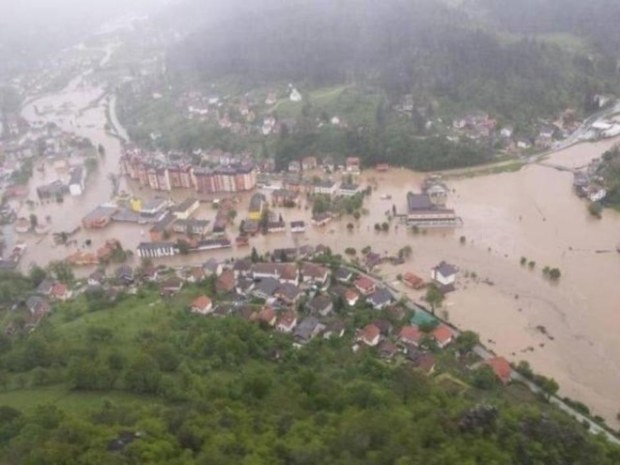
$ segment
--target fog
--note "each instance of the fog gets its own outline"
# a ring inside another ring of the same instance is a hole
[[[0,5],[0,71],[27,66],[30,62],[58,49],[72,44],[95,31],[102,24],[109,20],[128,13],[148,13],[165,3],[165,0],[27,0],[17,2],[9,0],[1,0]]]

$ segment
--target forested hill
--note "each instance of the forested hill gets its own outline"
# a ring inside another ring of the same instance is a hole
[[[196,71],[210,77],[241,75],[251,82],[262,83],[272,80],[293,80],[316,86],[345,82],[376,84],[392,96],[411,93],[470,103],[511,119],[514,113],[530,116],[551,113],[583,101],[585,94],[615,92],[618,83],[615,58],[589,48],[591,41],[566,18],[561,29],[532,25],[533,31],[574,33],[574,42],[583,43],[583,47],[570,47],[530,34],[525,25],[517,30],[518,18],[527,20],[539,10],[545,12],[544,4],[563,5],[560,1],[537,2],[532,11],[514,6],[509,8],[504,0],[480,0],[451,6],[446,2],[431,0],[389,0],[374,2],[364,0],[314,1],[257,0],[251,2],[234,2],[227,8],[210,11],[205,25],[176,45],[169,53],[170,70]],[[570,9],[572,19],[581,9]]]
[[[475,8],[486,14],[488,19],[496,21],[497,25],[512,32],[531,34],[565,33],[579,36],[590,42],[593,47],[601,52],[616,56],[620,45],[620,32],[617,27],[620,20],[620,2],[613,0],[518,0],[474,0],[469,8]]]

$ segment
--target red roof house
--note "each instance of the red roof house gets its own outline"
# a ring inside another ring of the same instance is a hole
[[[379,343],[380,339],[380,330],[377,326],[373,324],[369,324],[360,331],[358,336],[358,340],[369,346],[374,347]]]
[[[492,369],[495,374],[504,385],[508,384],[511,378],[512,374],[512,368],[507,360],[503,357],[495,357],[485,361],[485,363]]]
[[[365,296],[367,296],[375,292],[376,288],[374,282],[370,279],[365,276],[361,276],[355,281],[354,285],[357,290]]]
[[[431,333],[431,335],[435,340],[440,348],[444,348],[452,342],[454,338],[454,334],[450,328],[444,324],[439,324]]]
[[[409,325],[411,326],[406,326],[401,329],[399,336],[400,341],[406,344],[411,344],[418,347],[424,337],[424,333],[421,332],[418,327],[414,325]]]
[[[191,311],[195,313],[206,314],[210,314],[213,310],[213,305],[211,300],[207,295],[202,295],[193,300],[191,307]]]

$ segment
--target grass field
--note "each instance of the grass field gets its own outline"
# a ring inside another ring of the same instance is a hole
[[[139,396],[118,391],[83,392],[70,390],[66,384],[36,388],[30,388],[0,392],[0,405],[8,406],[29,413],[41,405],[51,404],[70,413],[82,415],[88,411],[96,410],[102,406],[106,400],[125,405],[134,404],[148,405],[158,401],[156,397],[143,395]]]

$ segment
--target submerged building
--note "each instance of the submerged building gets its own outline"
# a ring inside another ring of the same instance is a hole
[[[427,228],[434,227],[455,227],[460,225],[460,219],[456,216],[455,211],[436,204],[427,193],[417,193],[409,192],[407,195],[407,213],[406,220],[408,226],[413,227]]]

